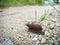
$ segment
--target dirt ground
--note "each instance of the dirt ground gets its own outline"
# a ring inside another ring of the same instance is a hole
[[[45,11],[49,10],[48,14],[49,13],[52,12],[53,8],[50,6],[45,7],[47,6],[23,6],[21,7],[11,7],[3,9],[0,9],[0,43],[1,43],[6,39],[13,39],[14,41],[13,37],[14,39],[15,37],[16,41],[19,36],[23,37],[25,36],[25,32],[27,35],[27,33],[26,29],[27,31],[26,27],[27,28],[25,24],[25,23],[33,21],[35,21],[35,10],[37,11],[37,20],[36,21],[38,21],[42,14],[44,14]],[[21,35],[22,35],[23,36],[21,36]]]

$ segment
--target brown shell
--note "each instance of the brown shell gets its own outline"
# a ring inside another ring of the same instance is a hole
[[[42,27],[38,22],[34,22],[30,23],[31,22],[27,23],[26,22],[26,26],[28,26],[28,27],[33,29],[33,30],[41,32],[43,28]]]

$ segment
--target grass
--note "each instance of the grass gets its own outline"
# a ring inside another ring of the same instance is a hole
[[[0,0],[0,7],[4,7],[8,6],[6,7],[11,6],[16,6],[29,5],[43,5],[44,4],[44,0]]]
[[[43,22],[41,21],[45,20],[46,17],[49,10],[50,9],[46,10],[45,10],[44,14],[40,17],[39,22]]]
[[[49,12],[49,8],[47,11],[46,9],[44,13],[39,19],[39,20],[37,20],[38,16],[37,18],[37,10],[35,8],[35,21],[38,22],[39,21],[39,23],[43,21],[43,19],[44,21],[46,17],[48,12]]]

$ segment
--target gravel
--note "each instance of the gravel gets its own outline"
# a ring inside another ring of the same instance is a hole
[[[21,7],[10,7],[2,10],[2,12],[0,12],[1,16],[0,14],[0,45],[4,44],[2,45],[8,45],[8,43],[11,45],[59,45],[60,43],[60,14],[57,12],[55,11],[57,10],[53,10],[55,9],[50,6],[48,6],[48,8],[44,6],[23,6]],[[30,32],[29,30],[28,32],[28,28],[25,24],[25,23],[35,21],[35,9],[36,9],[38,13],[37,12],[37,17],[38,17],[37,21],[39,21],[40,16],[44,13],[44,11],[49,9],[48,13],[47,14],[46,19],[41,22],[43,29],[45,32],[45,34],[44,35]],[[60,6],[56,6],[57,9],[60,10],[59,8]]]

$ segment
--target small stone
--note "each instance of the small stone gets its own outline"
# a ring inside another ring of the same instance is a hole
[[[38,39],[36,42],[36,45],[38,45],[40,42]]]
[[[27,41],[24,41],[25,44]]]
[[[36,41],[32,41],[32,44],[35,45],[36,45]]]
[[[35,41],[39,38],[34,38],[31,40]]]
[[[21,38],[22,41],[25,41],[23,40],[25,39]]]
[[[55,37],[52,37],[52,40],[55,40]]]
[[[56,39],[55,38],[54,43],[57,45],[58,45],[58,43]]]
[[[51,35],[54,36],[53,32]]]
[[[48,44],[43,44],[46,45],[50,45]]]
[[[19,38],[22,38],[24,36],[20,35],[19,34]]]
[[[53,30],[53,34],[56,35],[57,33],[57,31],[55,30]]]
[[[47,31],[45,31],[45,35],[48,36],[50,36],[50,33]]]
[[[58,35],[54,35],[55,39],[57,36]]]
[[[28,36],[29,38],[34,37],[34,35],[30,33]]]
[[[51,39],[50,41],[49,39],[50,43],[51,43],[55,42]]]
[[[26,43],[23,45],[33,45],[30,43]]]
[[[44,38],[42,38],[41,42],[42,44],[46,42],[46,39]]]
[[[3,43],[3,45],[13,45],[12,41],[10,40],[5,40]]]
[[[49,37],[47,35],[46,40],[47,40],[51,37]]]
[[[42,45],[40,43],[37,45]]]
[[[49,28],[52,30],[53,28],[54,30],[54,24],[51,24]]]
[[[57,21],[55,17],[54,19],[51,20],[54,22],[56,22]]]
[[[42,39],[42,35],[41,34],[38,38],[40,41]]]

